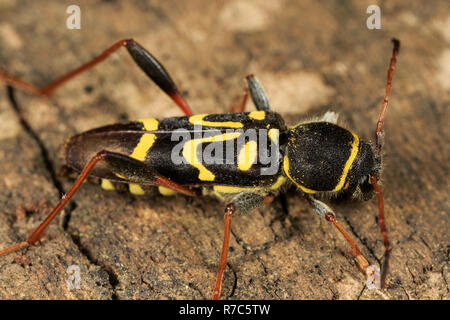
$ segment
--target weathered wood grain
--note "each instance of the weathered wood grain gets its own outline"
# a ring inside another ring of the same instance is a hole
[[[371,139],[384,89],[392,36],[403,41],[386,122],[385,165],[383,176],[388,228],[393,246],[388,288],[382,291],[371,291],[367,289],[344,241],[331,226],[314,215],[298,193],[291,191],[286,195],[286,207],[279,198],[270,206],[234,220],[229,263],[224,282],[223,296],[233,299],[449,299],[449,222],[450,14],[448,2],[418,3],[399,1],[382,2],[382,30],[368,30],[365,25],[367,8],[373,1],[334,2],[320,1],[135,1],[81,1],[82,30],[68,30],[65,25],[66,3],[58,1],[23,1],[0,2],[0,67],[35,84],[43,84],[88,60],[119,39],[133,37],[162,60],[198,113],[225,112],[235,96],[241,92],[244,75],[255,73],[265,87],[273,108],[285,116],[289,125],[332,109],[338,112],[348,127],[367,139]],[[143,197],[102,191],[98,186],[86,184],[75,197],[74,205],[58,223],[53,223],[41,245],[0,258],[0,299],[123,299],[210,298],[221,247],[223,204],[209,199]],[[73,181],[57,173],[63,164],[59,154],[65,139],[78,132],[113,122],[146,117],[180,115],[180,110],[141,73],[123,50],[115,57],[63,87],[46,103],[28,94],[16,92],[21,115],[31,129],[24,129],[3,88],[0,93],[0,249],[23,239],[49,212],[45,201],[54,204],[59,198],[58,185],[67,191]],[[376,201],[331,204],[372,263],[378,262],[384,252],[376,220]],[[81,268],[81,289],[70,291],[66,284],[66,267],[76,264]]]

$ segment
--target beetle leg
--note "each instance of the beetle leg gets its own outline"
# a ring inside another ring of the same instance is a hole
[[[385,249],[384,260],[382,268],[381,279],[381,287],[383,287],[385,283],[385,280],[389,266],[389,260],[392,247],[390,244],[389,239],[387,233],[385,220],[384,209],[384,204],[382,192],[377,182],[377,176],[371,176],[371,182],[374,188],[377,195],[378,206],[379,212],[378,218],[378,222],[382,236],[383,236],[383,241]]]
[[[253,102],[257,110],[271,111],[270,106],[266,95],[263,88],[259,82],[253,74],[251,74],[246,76],[243,93],[234,100],[230,112],[233,113],[244,112],[249,93],[249,90]]]
[[[244,112],[248,98],[249,93],[248,88],[247,82],[245,80],[244,82],[244,86],[242,94],[241,94],[235,98],[230,109],[230,113],[237,113]]]
[[[198,195],[197,191],[180,185],[161,175],[147,165],[137,160],[121,154],[105,151],[101,151],[94,156],[86,165],[72,187],[66,195],[65,194],[57,205],[47,217],[35,230],[26,241],[12,246],[0,251],[0,256],[34,244],[38,242],[46,228],[72,197],[86,179],[92,170],[99,162],[103,162],[107,166],[115,173],[125,178],[131,182],[153,185],[163,186],[184,194],[192,196]]]
[[[352,248],[352,252],[359,266],[365,273],[367,277],[367,284],[369,288],[375,287],[379,289],[381,288],[380,282],[380,278],[379,269],[377,266],[369,265],[368,261],[365,259],[357,245],[349,234],[336,219],[335,213],[333,211],[329,206],[322,202],[307,194],[305,194],[305,198],[307,199],[310,204],[312,208],[321,218],[325,218],[328,222],[332,223],[344,237],[351,247]]]
[[[269,102],[267,97],[262,86],[254,75],[251,74],[246,77],[251,98],[257,110],[267,111],[271,110]]]
[[[257,208],[263,204],[269,204],[273,199],[272,195],[263,196],[257,193],[249,192],[242,192],[233,197],[230,203],[225,207],[224,226],[224,236],[221,256],[219,264],[215,287],[213,293],[213,299],[215,300],[219,299],[223,275],[226,266],[228,249],[229,247],[229,240],[231,228],[231,217],[236,214],[245,214]]]
[[[105,151],[107,154],[105,161],[106,166],[117,176],[126,180],[129,182],[137,184],[162,186],[188,196],[195,196],[200,195],[198,191],[179,184],[163,176],[148,165],[140,161],[123,154]]]
[[[174,101],[187,116],[192,115],[192,112],[184,98],[182,96],[172,79],[161,63],[133,39],[125,39],[117,42],[107,49],[101,54],[92,60],[73,70],[65,74],[41,88],[13,76],[0,71],[0,79],[6,83],[31,93],[47,98],[51,96],[56,89],[73,78],[108,58],[112,54],[122,47],[126,47],[129,53],[138,66]]]
[[[128,51],[138,66],[172,99],[181,109],[187,116],[192,115],[192,111],[183,97],[172,79],[161,63],[145,49],[135,41],[132,39],[127,40],[125,45]]]

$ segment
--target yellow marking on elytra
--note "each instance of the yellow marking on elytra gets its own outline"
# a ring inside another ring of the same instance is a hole
[[[134,149],[130,157],[140,161],[144,161],[146,157],[148,151],[149,151],[156,139],[156,135],[154,134],[144,133],[141,137],[138,143]]]
[[[167,196],[171,196],[177,193],[173,190],[169,188],[162,186],[158,186],[158,190],[161,195]]]
[[[199,174],[198,178],[202,181],[214,181],[215,175],[202,164],[199,160],[197,156],[197,150],[199,145],[205,142],[225,141],[235,139],[242,134],[239,132],[234,132],[230,133],[226,133],[219,135],[198,139],[193,139],[186,142],[183,148],[182,154],[188,163],[195,167],[199,170]]]
[[[261,110],[257,111],[253,111],[248,114],[249,118],[251,118],[257,120],[264,120],[266,116],[266,112]]]
[[[194,115],[190,117],[189,118],[189,122],[195,125],[209,126],[218,127],[240,128],[243,128],[243,124],[239,122],[228,121],[224,122],[218,122],[206,121],[202,119],[207,116],[209,115],[207,114],[201,114],[197,115]]]
[[[282,186],[286,180],[286,178],[282,176],[279,176],[277,179],[277,180],[274,184],[270,186],[270,190],[275,190]]]
[[[257,142],[252,140],[250,141],[249,141],[243,146],[239,152],[238,159],[238,168],[243,171],[245,171],[249,170],[256,161],[257,159]]]
[[[128,178],[118,173],[114,173],[117,177],[125,180],[128,180]]]
[[[349,170],[355,159],[359,149],[359,140],[358,136],[353,133],[352,134],[354,138],[353,140],[351,152],[349,157],[347,160],[342,173],[339,181],[335,188],[331,191],[335,192],[340,190],[344,185]]]
[[[221,185],[217,185],[212,187],[215,192],[224,193],[232,193],[230,194],[244,192],[248,191],[252,191],[260,189],[261,188],[255,187],[241,187],[231,186]]]
[[[271,129],[268,131],[268,135],[271,140],[277,144],[279,144],[279,129]]]
[[[138,143],[134,149],[130,157],[140,161],[144,161],[148,152],[152,146],[156,139],[156,134],[144,133],[141,137]],[[152,118],[148,119],[143,119],[139,120],[144,126],[143,130],[150,131],[154,131],[158,129],[159,123],[157,119]]]
[[[289,172],[289,160],[287,156],[284,156],[283,163],[283,168],[285,173],[291,181],[293,181],[300,189],[306,193],[310,193],[312,194],[317,192],[317,191],[307,188],[301,185],[294,180],[291,176]]]
[[[134,194],[135,195],[144,195],[145,193],[145,192],[140,185],[131,183],[129,185],[129,189],[130,193]]]
[[[134,147],[133,151],[130,155],[131,158],[141,161],[144,161],[148,151],[153,145],[156,139],[156,135],[151,133],[144,133],[139,140],[138,144]],[[159,124],[158,120],[151,118],[153,119],[143,119],[139,120],[144,126],[143,130],[149,131],[153,131],[158,130],[158,126]]]
[[[109,180],[105,179],[101,179],[101,185],[102,189],[107,190],[115,190],[115,188],[113,184]]]
[[[157,130],[159,125],[159,121],[157,119],[153,118],[148,118],[150,119],[143,119],[137,120],[142,123],[144,127],[143,129],[147,131],[153,131]]]

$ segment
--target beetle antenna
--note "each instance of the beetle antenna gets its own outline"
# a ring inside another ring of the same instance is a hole
[[[382,133],[386,111],[388,106],[388,102],[392,85],[392,81],[398,54],[400,47],[400,41],[394,38],[392,41],[394,45],[393,51],[388,70],[387,75],[387,81],[384,98],[382,103],[380,112],[376,127],[375,135],[377,151],[379,152],[381,151],[382,139],[383,134]]]
[[[394,72],[400,47],[400,41],[396,39],[392,39],[394,46],[387,74],[387,82],[385,90],[385,93],[377,123],[375,134],[376,144],[376,149],[379,155],[381,152],[384,120],[388,104]],[[385,250],[383,266],[382,267],[380,280],[382,289],[384,285],[386,276],[388,270],[390,253],[392,248],[389,241],[386,228],[383,197],[381,189],[378,184],[378,176],[374,175],[369,179],[377,195],[378,209],[379,213],[378,217],[378,221],[383,239]]]

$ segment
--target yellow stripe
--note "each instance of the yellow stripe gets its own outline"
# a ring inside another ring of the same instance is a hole
[[[159,186],[158,189],[159,193],[162,195],[166,196],[170,196],[176,194],[176,191],[173,190],[163,186]]]
[[[148,152],[154,143],[156,139],[156,134],[144,133],[141,137],[138,143],[134,149],[130,157],[140,161],[144,161]],[[157,119],[151,118],[149,119],[144,119],[138,120],[143,124],[144,128],[143,129],[147,131],[154,131],[158,129],[159,123]]]
[[[158,129],[159,123],[157,119],[152,118],[148,119],[143,119],[137,120],[143,124],[145,130],[148,131],[153,131]]]
[[[200,139],[193,139],[186,142],[183,148],[182,154],[184,158],[188,161],[188,163],[195,167],[199,170],[199,174],[198,178],[202,181],[214,181],[215,175],[205,167],[203,165],[199,160],[197,156],[197,150],[199,145],[204,142],[224,141],[227,140],[235,139],[242,134],[239,132],[234,132],[232,133],[227,133],[215,136],[208,137]]]
[[[148,151],[152,146],[156,139],[156,134],[151,134],[145,133],[141,136],[140,140],[130,156],[130,157],[140,161],[144,161],[146,157]]]
[[[118,177],[122,179],[127,180],[128,180],[128,178],[119,174],[120,173],[113,173]]]
[[[111,183],[112,182],[106,179],[101,179],[101,185],[102,189],[107,190],[115,190],[114,185]]]
[[[249,170],[254,163],[256,162],[257,158],[257,142],[252,140],[253,141],[248,141],[242,148],[239,153],[238,158],[238,168],[243,171]]]
[[[299,184],[290,176],[289,171],[289,160],[287,156],[285,156],[283,162],[283,167],[284,171],[290,180],[294,182],[300,189],[306,193],[316,193],[317,191],[310,189],[307,188]]]
[[[258,120],[264,120],[266,115],[265,111],[253,111],[249,113],[248,116],[253,119]]]
[[[135,195],[144,195],[145,193],[145,192],[140,185],[136,184],[129,183],[129,189],[130,193],[134,194]]]
[[[270,190],[275,190],[282,186],[286,180],[286,178],[282,176],[279,176],[277,180],[270,188]]]
[[[226,122],[216,122],[206,121],[202,119],[207,116],[209,115],[207,114],[201,114],[197,115],[194,115],[189,118],[189,122],[195,125],[209,126],[218,127],[242,128],[243,128],[243,124],[239,122],[234,122],[230,121]]]
[[[217,186],[213,186],[213,190],[217,192],[224,193],[238,193],[248,191],[253,191],[259,189],[258,187],[239,187],[231,186],[215,185]]]
[[[353,133],[352,134],[354,138],[353,140],[351,153],[345,165],[338,184],[336,186],[332,191],[333,192],[338,191],[343,187],[349,170],[355,159],[359,149],[359,140],[358,136]]]

